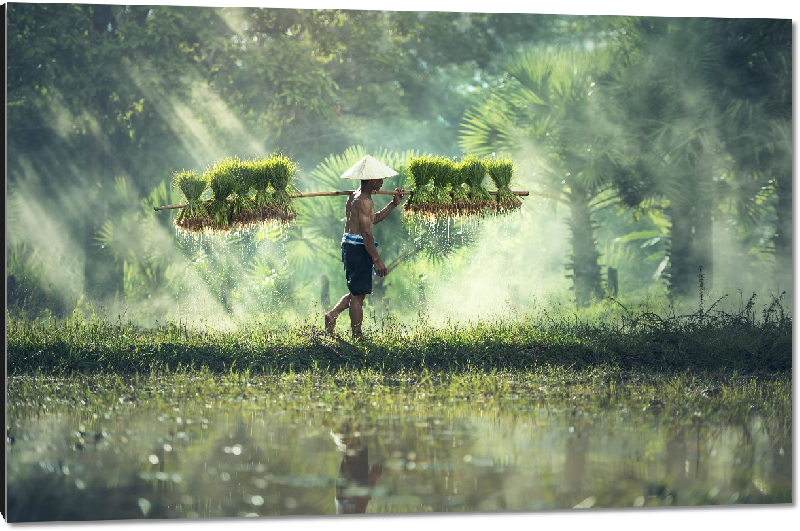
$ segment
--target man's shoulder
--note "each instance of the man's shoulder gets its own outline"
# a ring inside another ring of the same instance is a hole
[[[352,204],[359,208],[369,208],[373,206],[373,202],[371,198],[368,194],[354,194]]]

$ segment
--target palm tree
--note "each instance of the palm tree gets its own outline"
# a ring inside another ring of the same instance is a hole
[[[506,65],[506,73],[499,86],[484,102],[466,113],[462,127],[460,145],[464,151],[486,156],[499,152],[512,152],[524,172],[539,175],[537,195],[566,206],[570,211],[569,222],[572,238],[572,256],[568,268],[571,272],[576,303],[581,306],[603,296],[593,214],[620,201],[614,190],[614,177],[629,156],[623,150],[626,144],[615,141],[621,133],[613,124],[603,119],[598,96],[597,79],[610,65],[611,55],[604,51],[586,52],[537,49],[519,56]]]
[[[616,122],[625,123],[634,135],[640,155],[636,164],[639,168],[631,182],[649,198],[661,201],[671,223],[667,273],[671,296],[686,296],[696,288],[698,271],[702,267],[707,288],[712,285],[714,268],[713,243],[713,222],[733,216],[747,239],[772,203],[767,197],[778,194],[776,211],[784,204],[782,219],[787,219],[792,192],[779,194],[780,181],[772,174],[777,160],[786,172],[788,137],[786,133],[791,111],[786,39],[791,34],[771,27],[771,21],[739,21],[707,19],[630,19],[626,27],[630,42],[624,61],[602,83]],[[787,230],[776,230],[775,243],[782,237]],[[763,40],[782,41],[765,45]]]
[[[792,47],[791,24],[788,20],[757,19],[733,19],[724,21],[717,34],[718,47],[723,50],[720,60],[720,75],[715,77],[715,90],[723,96],[715,101],[725,106],[721,108],[725,146],[733,162],[732,179],[727,181],[727,196],[733,198],[737,219],[750,235],[770,210],[774,211],[774,228],[770,246],[775,258],[776,278],[784,280],[792,268],[792,207],[791,144],[792,105],[791,64]],[[791,289],[791,276],[785,286]]]

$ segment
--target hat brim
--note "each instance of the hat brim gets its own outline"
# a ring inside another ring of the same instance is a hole
[[[341,175],[341,179],[362,180],[380,180],[392,177],[398,175],[398,172],[374,158],[368,155],[366,155],[353,166]]]

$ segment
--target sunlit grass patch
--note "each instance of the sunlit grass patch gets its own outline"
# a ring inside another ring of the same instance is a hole
[[[708,313],[654,318],[638,314],[591,320],[572,319],[570,315],[534,314],[517,319],[434,327],[425,324],[389,326],[368,331],[368,340],[355,342],[346,338],[330,338],[312,323],[278,327],[254,324],[229,331],[189,328],[179,324],[162,324],[153,329],[96,321],[67,320],[62,322],[34,323],[10,319],[8,329],[8,366],[10,374],[34,371],[77,372],[118,371],[122,372],[159,371],[166,367],[207,368],[213,371],[243,370],[274,371],[348,368],[381,370],[389,373],[406,370],[531,370],[541,366],[602,367],[629,370],[681,371],[685,370],[761,372],[787,371],[791,369],[791,318],[773,311],[759,320],[748,314]]]

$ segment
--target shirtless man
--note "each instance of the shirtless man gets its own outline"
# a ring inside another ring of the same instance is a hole
[[[366,295],[372,293],[372,282],[373,266],[377,276],[386,277],[387,269],[378,253],[372,231],[372,227],[387,217],[390,212],[400,204],[404,196],[402,189],[397,188],[393,199],[388,205],[376,214],[371,195],[381,189],[383,179],[362,180],[359,189],[349,196],[346,207],[346,218],[342,243],[342,256],[349,293],[343,296],[331,311],[325,314],[325,329],[328,334],[333,335],[337,318],[348,307],[353,337],[362,340],[363,302]]]

